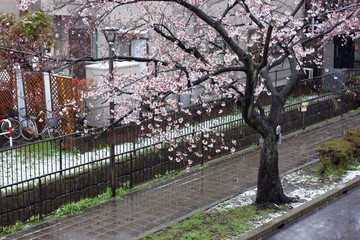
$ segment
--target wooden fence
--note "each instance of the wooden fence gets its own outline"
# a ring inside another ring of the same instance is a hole
[[[52,111],[61,116],[60,121],[61,133],[65,135],[74,132],[75,120],[75,110],[70,106],[70,103],[76,103],[75,105],[81,106],[80,97],[80,91],[84,91],[84,80],[79,80],[51,74],[49,75],[42,73],[8,69],[0,69],[0,116],[6,115],[8,107],[16,113],[25,112],[29,115],[38,116],[38,119],[45,119],[45,110],[51,106]],[[44,121],[38,120],[37,123],[40,131],[44,125]],[[46,88],[46,81],[48,81],[49,88]],[[26,110],[19,109],[19,106],[24,109]],[[66,112],[64,109],[67,107]]]
[[[2,116],[6,114],[6,107],[9,107],[15,111],[18,111],[17,90],[15,73],[13,70],[9,69],[0,69],[0,116]]]

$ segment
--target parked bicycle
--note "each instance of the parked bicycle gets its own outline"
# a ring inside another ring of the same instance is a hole
[[[16,112],[8,106],[5,106],[6,114],[0,117],[0,120],[7,119],[11,122],[12,132],[12,138],[15,139],[19,138],[21,134],[20,124],[19,120],[17,120]],[[1,130],[3,133],[8,132],[5,134],[3,134],[5,137],[9,139],[10,138],[9,127],[9,123],[5,121],[1,125]]]
[[[25,114],[25,109],[21,109],[20,113],[21,113],[23,120],[20,121],[20,125],[21,133],[22,137],[26,140],[31,140],[34,138],[39,138],[41,135],[42,139],[52,138],[60,137],[60,133],[57,127],[59,121],[57,117],[58,116],[50,116],[46,117],[45,126],[41,132],[39,132],[37,125],[35,121],[36,121],[38,117]]]

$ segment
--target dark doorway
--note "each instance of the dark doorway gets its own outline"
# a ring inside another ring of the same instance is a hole
[[[335,37],[334,38],[334,68],[354,68],[354,43],[351,37],[343,36],[337,36]]]

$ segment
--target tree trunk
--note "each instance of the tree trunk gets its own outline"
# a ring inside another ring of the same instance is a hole
[[[278,155],[276,135],[272,134],[264,139],[263,145],[261,148],[260,165],[258,175],[257,191],[256,204],[273,203],[277,204],[289,201],[283,191],[279,174],[278,161]]]

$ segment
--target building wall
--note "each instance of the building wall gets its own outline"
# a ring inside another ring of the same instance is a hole
[[[331,41],[325,46],[324,50],[323,59],[324,57],[323,66],[326,69],[334,68],[334,45],[333,41]]]
[[[17,5],[15,1],[13,0],[0,0],[0,12],[7,14],[13,14],[17,17],[19,17],[20,13],[19,8],[18,10]]]

